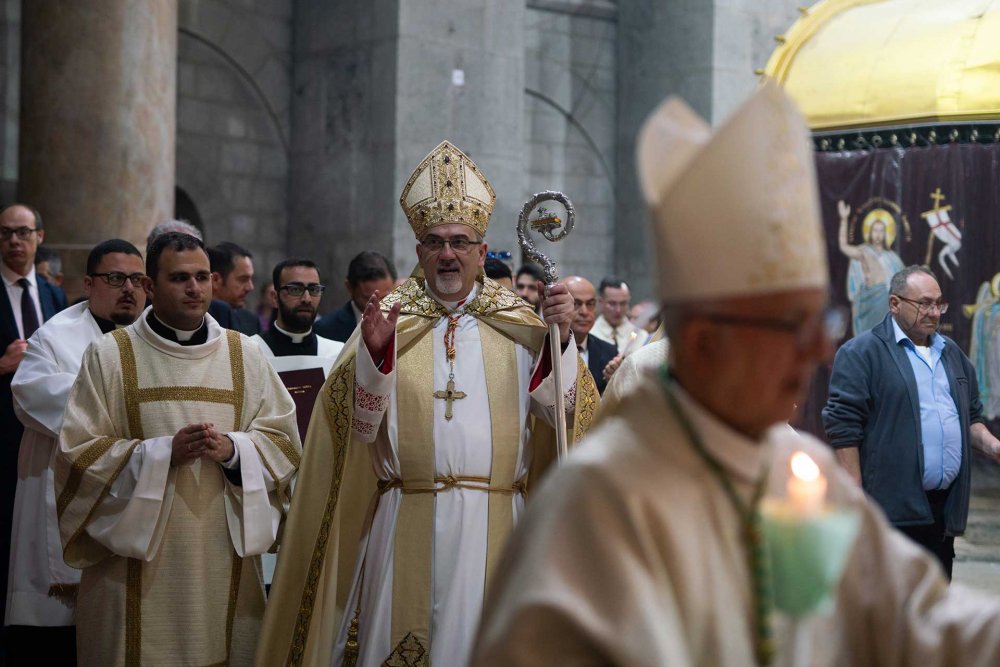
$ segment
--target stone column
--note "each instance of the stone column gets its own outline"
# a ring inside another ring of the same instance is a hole
[[[146,234],[154,224],[172,217],[174,201],[177,34],[177,0],[32,0],[23,4],[23,37],[18,199],[40,210],[46,231],[46,244],[61,252],[69,296],[78,295],[87,253],[93,245],[108,238],[123,237],[143,251]]]

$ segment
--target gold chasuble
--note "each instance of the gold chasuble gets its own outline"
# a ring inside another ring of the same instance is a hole
[[[482,275],[473,298],[451,314],[425,291],[419,271],[380,302],[384,312],[397,302],[402,304],[395,340],[395,386],[385,396],[369,395],[360,379],[358,354],[367,355],[358,329],[348,342],[325,385],[310,424],[301,473],[286,527],[257,656],[257,665],[431,665],[432,642],[444,642],[454,653],[437,661],[460,660],[463,651],[469,651],[484,591],[522,505],[522,496],[555,458],[555,443],[543,409],[528,411],[531,362],[542,354],[547,327],[521,298]],[[464,444],[442,440],[442,425],[469,418],[477,398],[487,407],[476,417],[480,432],[468,438],[471,443],[485,443],[485,464],[479,469],[470,455],[451,468],[440,450],[444,446],[460,452]],[[583,363],[577,358],[575,384],[567,388],[573,426],[570,441],[580,440],[592,420],[598,401],[596,386]],[[448,320],[460,318],[454,381],[444,384],[447,362],[437,356]],[[468,626],[468,645],[447,635],[457,633],[442,608],[457,608]],[[441,554],[472,549],[484,557],[470,565],[467,561],[440,572],[449,557]],[[484,371],[482,383],[458,373],[478,345],[482,358],[474,360]],[[463,513],[469,504],[481,503],[482,514]],[[371,410],[378,422],[370,426],[360,417]],[[461,497],[463,508],[450,510],[447,503]]]
[[[150,309],[135,324],[98,339],[89,347],[69,400],[55,461],[57,511],[67,564],[83,569],[77,609],[79,664],[83,666],[194,665],[251,665],[264,604],[259,554],[273,547],[284,512],[290,483],[301,454],[292,400],[255,344],[237,332],[223,330],[207,315],[208,337],[206,343],[184,346],[159,336],[147,323]],[[233,440],[236,452],[228,470],[206,458],[171,467],[172,436],[184,425],[209,422]]]

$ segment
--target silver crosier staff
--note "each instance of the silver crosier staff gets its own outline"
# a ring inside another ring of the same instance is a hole
[[[547,288],[555,284],[559,278],[554,261],[536,248],[529,234],[529,227],[539,233],[550,242],[556,242],[562,240],[572,231],[575,221],[574,207],[567,196],[557,191],[544,191],[534,195],[524,204],[518,219],[518,240],[523,253],[534,262],[542,265]],[[559,460],[565,459],[568,451],[563,379],[561,362],[561,344],[558,325],[554,323],[549,325],[548,334],[556,400],[555,408],[556,418],[557,452]],[[566,212],[566,220],[562,221],[558,216],[546,212],[544,208],[539,208],[537,217],[529,222],[529,215],[540,203],[554,201],[562,205]]]

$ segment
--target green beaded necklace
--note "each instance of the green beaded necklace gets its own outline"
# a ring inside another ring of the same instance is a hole
[[[743,528],[743,540],[751,574],[754,600],[755,649],[756,664],[762,667],[770,664],[775,654],[775,645],[771,620],[772,597],[768,557],[764,537],[760,505],[766,485],[769,469],[765,469],[758,480],[749,507],[737,494],[728,475],[719,462],[709,453],[696,429],[682,409],[672,391],[673,381],[665,364],[660,367],[661,384],[669,404],[680,423],[694,449],[720,483],[733,508],[739,517]]]

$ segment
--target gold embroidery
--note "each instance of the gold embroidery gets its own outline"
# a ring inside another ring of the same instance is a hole
[[[403,284],[386,295],[380,303],[381,309],[386,312],[398,301],[402,304],[401,313],[431,317],[447,316],[447,310],[440,304],[427,294],[424,288],[424,282],[422,278],[410,276]],[[474,316],[482,316],[499,311],[517,308],[532,308],[517,295],[490,278],[484,276],[481,281],[481,287],[476,297],[466,305],[465,312]]]
[[[137,403],[143,403],[161,401],[192,401],[214,403],[230,404],[235,406],[238,402],[238,392],[232,390],[195,386],[175,385],[177,386],[165,386],[141,388],[137,390]]]
[[[582,385],[576,393],[577,398],[573,434],[573,443],[580,442],[587,432],[593,422],[598,406],[598,398],[599,394],[594,380],[582,359],[578,357],[578,379]]]
[[[429,655],[427,650],[416,636],[411,633],[407,633],[382,664],[382,667],[429,667]]]
[[[122,379],[130,436],[140,440],[144,439],[138,397],[138,375],[133,346],[130,338],[125,329],[117,329],[112,334],[119,348],[122,371]]]
[[[79,489],[86,471],[91,466],[111,448],[117,440],[109,437],[97,439],[73,462],[68,478],[57,503],[57,516],[61,517]]]
[[[71,606],[75,605],[77,599],[79,588],[79,584],[69,584],[55,583],[50,585],[48,592],[48,597],[57,598],[67,605]]]
[[[141,663],[141,629],[142,561],[130,557],[127,561],[126,588],[126,617],[125,640],[126,648],[125,663],[126,667],[139,667]]]
[[[289,438],[279,433],[274,433],[262,430],[261,432],[279,449],[293,466],[298,467],[300,460],[300,456],[295,450]],[[277,480],[277,476],[273,479]]]
[[[423,281],[417,278],[411,277],[404,282],[401,286],[395,289],[385,296],[380,303],[381,309],[387,312],[396,301],[402,304],[401,313],[419,315],[430,317],[439,317],[447,315],[446,309],[427,294],[423,287]]]
[[[227,330],[233,391],[234,421],[233,432],[242,431],[242,415],[244,402],[245,376],[241,338],[239,332]]]
[[[226,623],[226,659],[225,664],[229,664],[231,656],[233,626],[237,605],[242,571],[243,559],[234,551],[232,555],[232,564],[231,581]]]
[[[531,306],[515,293],[505,288],[486,276],[482,282],[482,287],[477,296],[466,308],[466,312],[472,315],[484,315],[498,311],[521,307],[531,308]]]
[[[355,360],[351,359],[340,368],[334,370],[324,402],[327,408],[327,419],[336,435],[333,441],[343,443],[335,452],[335,460],[330,489],[312,556],[294,629],[287,662],[288,666],[297,666],[302,664],[307,636],[315,603],[315,598],[328,543],[333,517],[340,491],[350,438],[355,368]]]
[[[127,464],[135,448],[140,442],[135,440],[123,456],[121,462],[108,481],[95,502],[93,504],[89,513],[70,539],[66,544],[74,543],[78,539],[90,522],[92,517],[100,507],[109,492],[114,481]]]

